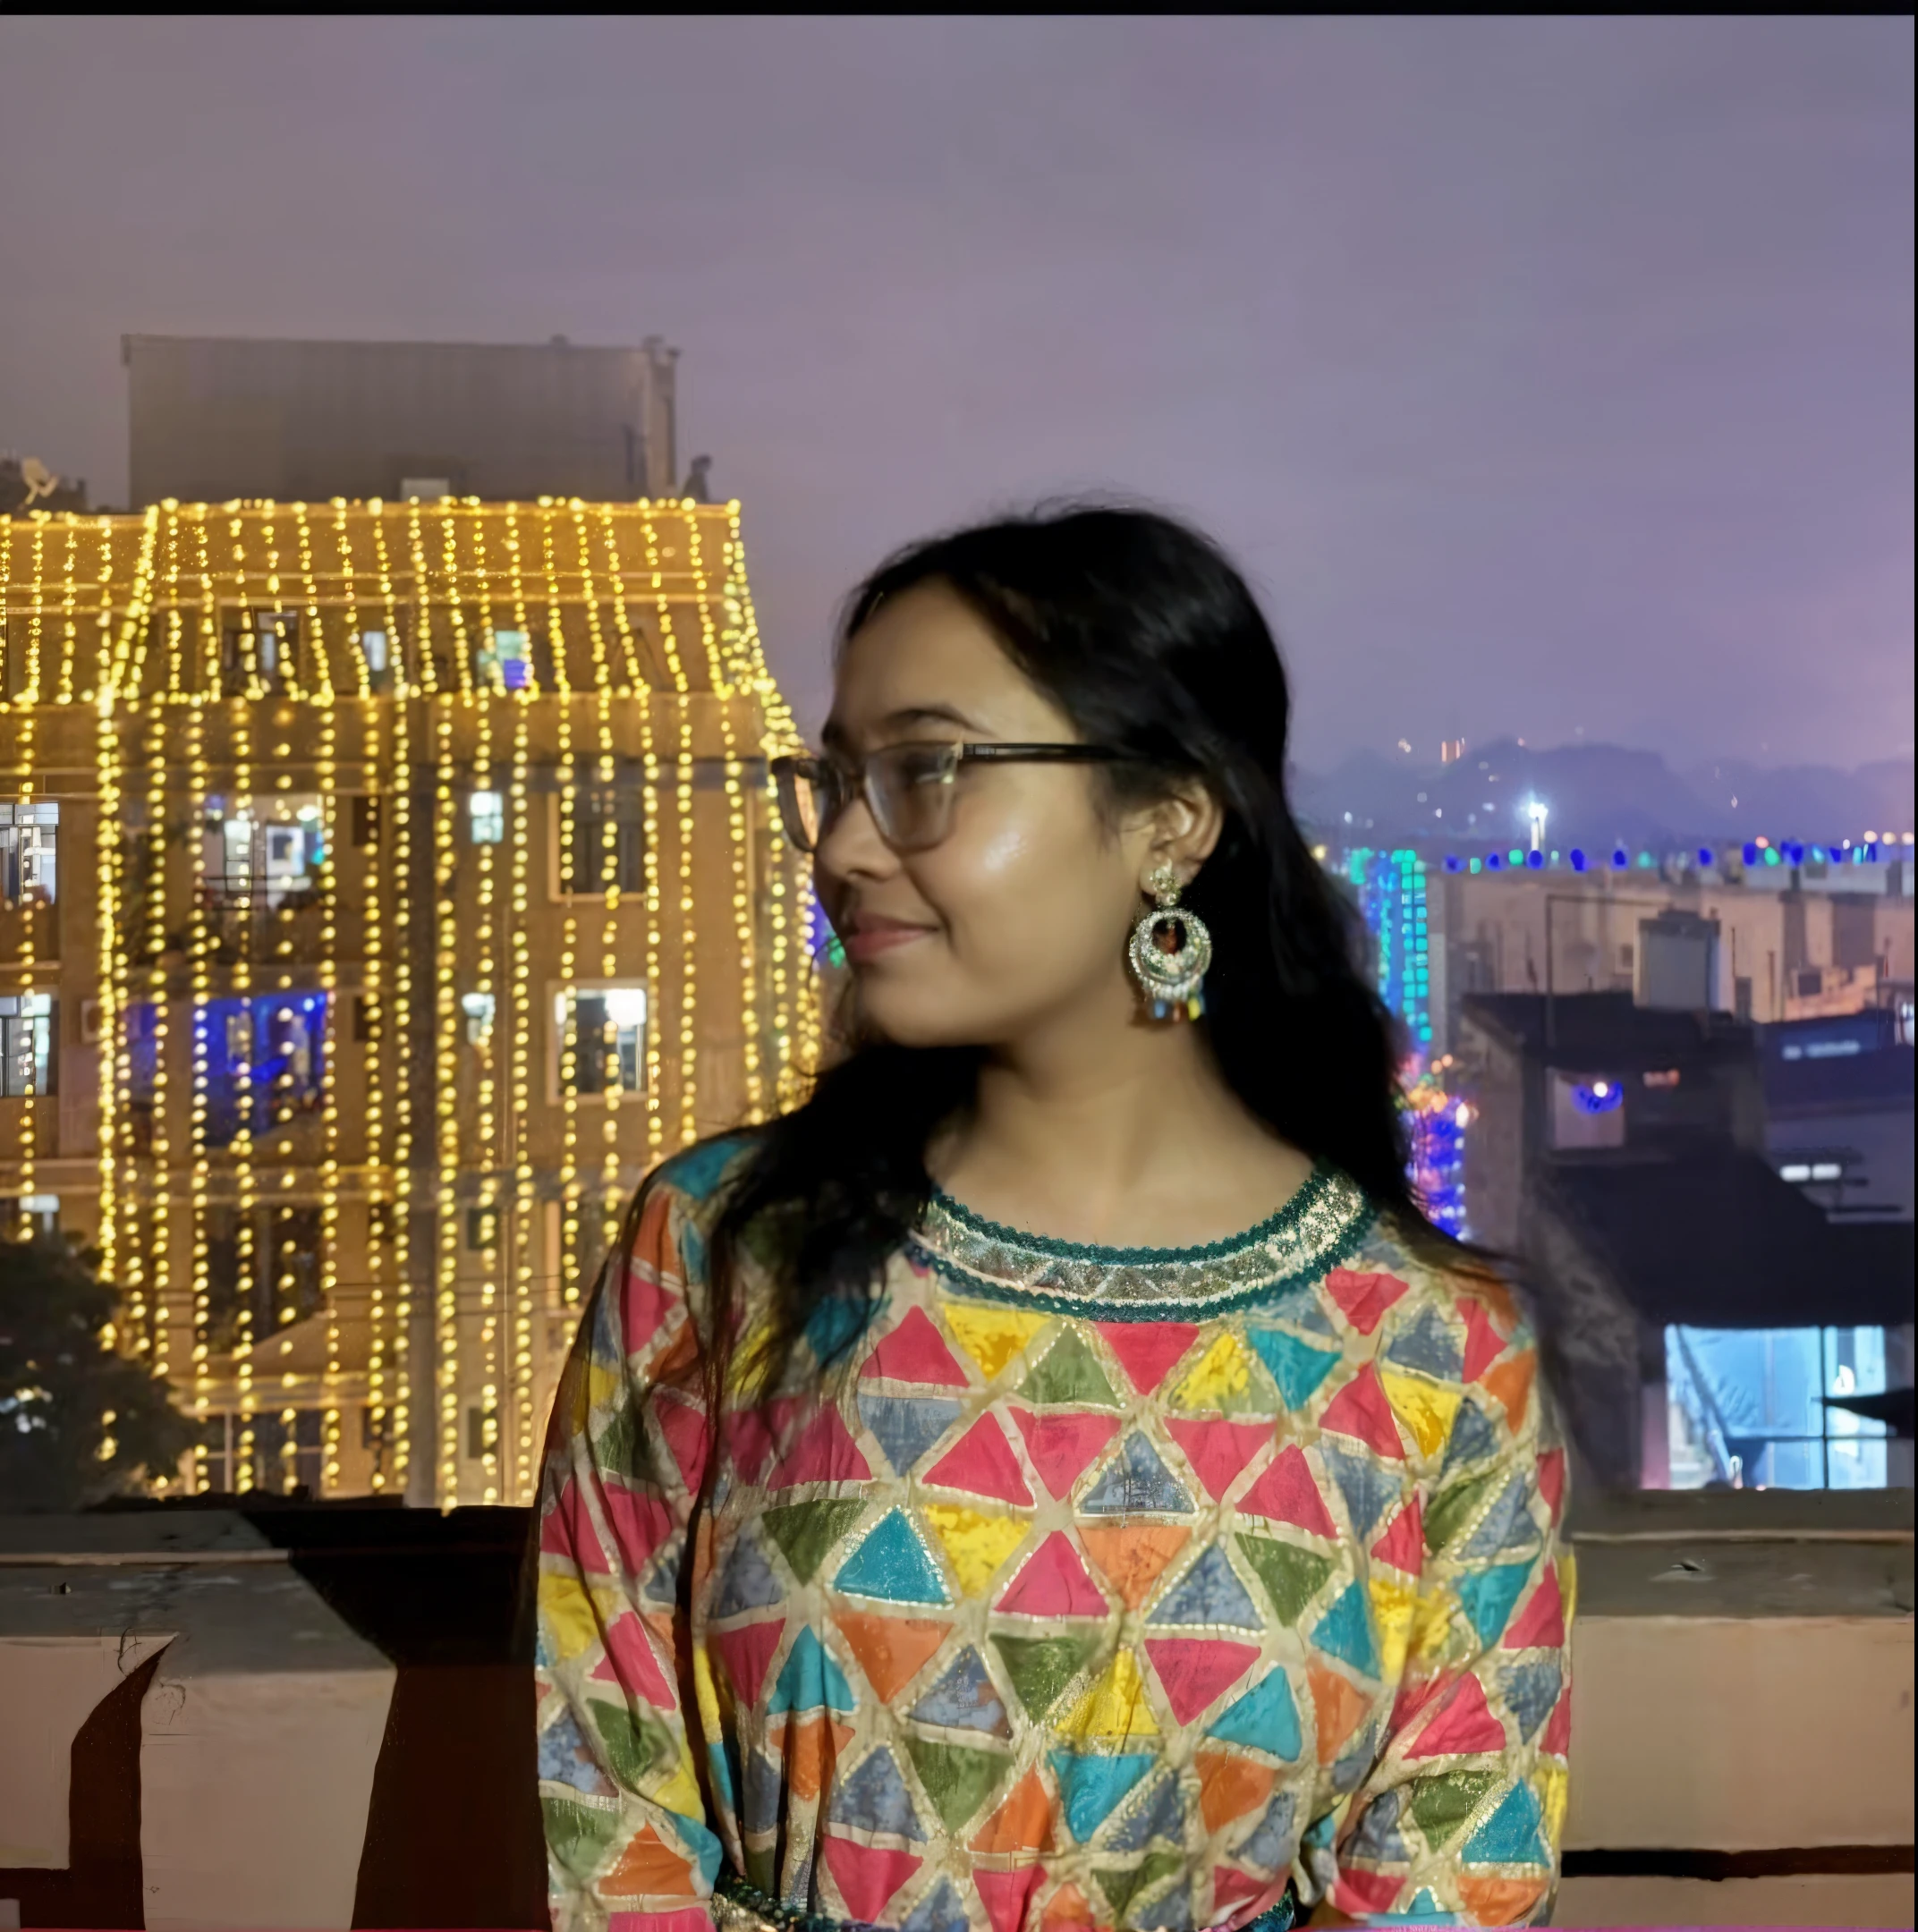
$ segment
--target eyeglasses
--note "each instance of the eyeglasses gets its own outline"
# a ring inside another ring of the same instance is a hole
[[[962,767],[970,763],[1132,763],[1134,755],[1110,748],[1076,743],[905,743],[886,746],[855,761],[831,758],[781,757],[772,761],[783,826],[788,838],[802,852],[811,853],[855,796],[862,796],[885,842],[897,852],[923,851],[939,843],[950,832],[957,777]]]

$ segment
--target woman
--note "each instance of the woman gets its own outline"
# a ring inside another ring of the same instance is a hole
[[[854,979],[849,1051],[791,1115],[669,1160],[644,1187],[590,1307],[556,1411],[543,1490],[539,1744],[556,1930],[871,1924],[913,1932],[1175,1932],[1328,1919],[1511,1924],[1544,1915],[1566,1790],[1568,1574],[1556,1551],[1565,1464],[1541,1410],[1532,1339],[1495,1278],[1424,1222],[1408,1191],[1388,1021],[1358,973],[1344,906],[1305,847],[1284,797],[1288,692],[1274,642],[1243,580],[1205,540],[1158,515],[1094,507],[1003,521],[908,549],[851,600],[822,757],[779,771],[785,828],[807,851]]]

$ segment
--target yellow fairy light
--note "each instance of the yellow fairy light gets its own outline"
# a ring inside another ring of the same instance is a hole
[[[563,1005],[557,1055],[558,1084],[562,1112],[561,1193],[563,1294],[565,1306],[575,1305],[579,1292],[581,1184],[579,1165],[578,1028],[576,991],[578,931],[576,911],[576,775],[572,733],[573,699],[555,546],[555,521],[549,502],[541,502],[539,518],[547,618],[556,703],[556,742],[558,768],[559,865],[557,889],[563,906],[559,965]]]
[[[642,523],[660,632],[661,648],[674,685],[677,738],[675,772],[677,821],[676,845],[679,979],[676,1002],[679,1036],[680,1145],[688,1145],[697,1139],[696,935],[694,919],[693,731],[690,683],[678,646],[663,566],[663,552],[649,504]]]
[[[705,566],[703,536],[698,513],[689,505],[685,513],[687,540],[694,571],[695,607],[699,614],[709,672],[720,725],[724,758],[724,794],[726,801],[734,927],[740,963],[740,1021],[746,1120],[755,1123],[765,1119],[764,1090],[760,1055],[760,1016],[759,1009],[758,970],[748,818],[734,711],[736,693],[734,671],[723,650],[724,635],[716,631]],[[729,547],[721,580],[730,577]]]
[[[392,1400],[384,1420],[393,1451],[392,1487],[405,1494],[412,1462],[411,1330],[412,1310],[412,1188],[413,1124],[411,1051],[413,1004],[414,902],[412,728],[416,687],[410,678],[381,503],[368,504],[374,543],[392,694],[389,708],[392,724],[391,786],[377,799],[381,830],[390,799],[393,832],[393,972],[391,1017],[394,1117],[390,1174],[390,1242],[395,1285],[392,1326]],[[378,1077],[378,1055],[369,1055],[369,1078]]]
[[[459,1503],[459,1368],[457,1184],[460,1148],[457,1079],[457,994],[458,922],[455,893],[454,819],[456,806],[451,781],[454,767],[454,716],[450,696],[441,693],[429,707],[436,735],[435,854],[437,1077],[436,1097],[438,1163],[436,1290],[438,1497],[444,1509]]]
[[[23,689],[19,698],[20,797],[23,805],[33,803],[36,788],[36,728],[40,699],[39,678],[47,523],[36,518],[30,528],[29,597]],[[25,1199],[34,1193],[38,1126],[33,1057],[30,1057],[28,1081],[20,1113],[19,1198]],[[22,903],[20,920],[20,980],[23,991],[31,991],[35,984],[38,908]],[[0,547],[11,580],[14,534],[9,526]]]
[[[193,1413],[201,1438],[195,1445],[193,1487],[199,1493],[213,1487],[205,1436],[212,1402],[212,1323],[209,1207],[211,1162],[208,1135],[210,1091],[210,1013],[213,939],[209,925],[205,862],[211,772],[206,752],[206,719],[215,697],[209,684],[192,679],[186,728],[189,786],[190,911],[189,945],[191,995],[188,1020],[191,1072],[189,1143],[191,1157],[189,1185],[192,1323]],[[210,665],[216,640],[209,640],[216,609],[205,506],[199,506],[191,515],[201,613],[198,639],[202,672]]]
[[[656,695],[629,613],[625,567],[620,554],[612,506],[601,504],[596,513],[613,589],[612,609],[632,682],[641,737],[644,979],[647,998],[641,1076],[647,1133],[647,1166],[658,1164],[665,1148],[659,1022],[660,878],[658,841],[659,762],[654,716]],[[649,522],[649,509],[640,513]]]
[[[62,604],[63,640],[60,651],[57,702],[63,705],[72,704],[74,694],[74,675],[78,664],[78,579],[77,574],[78,519],[62,519],[62,534],[64,539],[63,562]]]
[[[238,1286],[234,1347],[238,1468],[233,1486],[243,1493],[254,1487],[256,1395],[252,1300],[258,1285],[256,1233],[257,1193],[251,1151],[255,1103],[252,1080],[256,1031],[251,968],[254,927],[252,850],[257,838],[257,803],[253,797],[252,696],[264,690],[255,627],[250,619],[250,589],[242,516],[230,514],[227,525],[249,695],[230,698],[228,724],[233,811],[249,826],[248,857],[236,899],[225,900],[241,936],[230,985],[239,1011],[242,1058],[231,1063],[237,1125],[230,1148],[235,1204],[235,1244]],[[229,893],[233,882],[222,872]]]

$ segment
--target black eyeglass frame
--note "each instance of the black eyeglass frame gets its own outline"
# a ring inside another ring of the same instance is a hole
[[[851,780],[833,818],[856,795],[863,798],[882,837],[896,850],[927,850],[941,840],[902,846],[886,828],[883,811],[873,795],[867,775],[873,760],[904,750],[940,753],[946,762],[938,782],[948,788],[955,782],[960,767],[968,763],[1139,763],[1139,755],[1115,748],[1084,743],[961,742],[933,744],[913,742],[883,747],[855,761],[810,756],[784,756],[771,759],[769,770],[776,783],[783,831],[797,850],[810,854],[817,850],[817,839],[809,843],[803,836],[797,808],[796,785],[802,780],[817,784],[819,775],[832,770]],[[819,833],[822,836],[832,819],[822,816]]]

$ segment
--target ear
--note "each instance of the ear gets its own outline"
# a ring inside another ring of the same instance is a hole
[[[1182,781],[1152,808],[1150,839],[1145,871],[1150,871],[1169,864],[1184,885],[1190,883],[1214,850],[1223,831],[1224,809],[1214,792],[1199,779]]]

